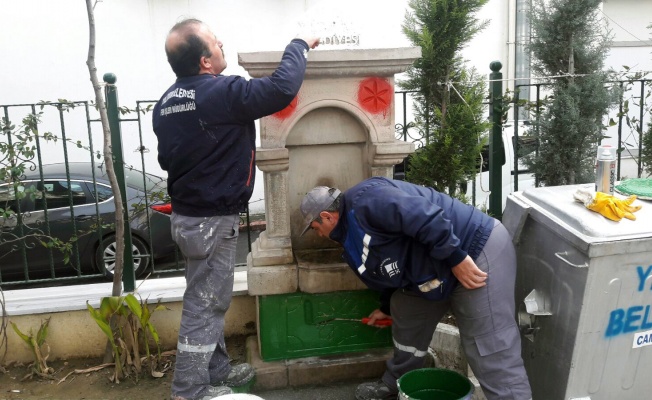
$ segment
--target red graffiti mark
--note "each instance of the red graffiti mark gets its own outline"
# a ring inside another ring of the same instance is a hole
[[[272,114],[272,116],[278,119],[286,119],[292,115],[296,109],[298,104],[298,97],[295,97],[287,107],[282,110]]]
[[[370,113],[375,114],[387,111],[391,104],[393,92],[390,84],[384,79],[377,77],[371,77],[365,79],[360,83],[358,93],[358,101],[361,107]]]

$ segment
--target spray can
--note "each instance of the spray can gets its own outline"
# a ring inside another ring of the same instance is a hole
[[[602,192],[610,195],[614,194],[616,160],[615,149],[609,145],[598,146],[596,170],[596,186],[595,188],[596,192]]]

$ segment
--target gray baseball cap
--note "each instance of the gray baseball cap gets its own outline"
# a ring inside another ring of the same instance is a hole
[[[304,219],[305,226],[300,236],[304,235],[310,228],[312,222],[319,217],[319,213],[323,211],[333,204],[341,192],[339,189],[335,189],[331,194],[329,192],[331,188],[326,186],[319,186],[314,188],[305,195],[299,207]]]

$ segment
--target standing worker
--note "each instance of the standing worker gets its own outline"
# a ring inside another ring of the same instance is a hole
[[[158,140],[158,160],[162,169],[168,172],[168,192],[171,198],[173,212],[171,217],[172,235],[184,255],[186,286],[177,348],[175,372],[171,388],[171,398],[177,400],[207,399],[232,392],[231,387],[246,385],[254,378],[254,369],[249,364],[230,365],[224,339],[224,316],[231,302],[232,295],[236,244],[239,225],[239,212],[244,211],[252,194],[255,172],[255,120],[282,110],[295,98],[303,82],[308,51],[319,44],[319,38],[293,39],[286,48],[279,66],[270,77],[247,80],[242,77],[220,75],[226,67],[222,43],[202,21],[187,18],[172,27],[164,44],[168,61],[177,77],[176,81],[163,95],[154,108],[153,128]]]
[[[466,357],[488,400],[531,400],[531,391],[521,355],[520,334],[515,321],[515,296],[516,256],[510,235],[500,222],[475,208],[430,188],[374,176],[342,193],[338,189],[321,186],[313,189],[304,196],[300,207],[306,226],[303,233],[312,228],[319,236],[329,238],[343,245],[345,258],[352,269],[367,286],[381,292],[381,306],[370,314],[369,326],[391,315],[394,355],[387,363],[387,369],[380,381],[360,384],[355,393],[358,400],[393,399],[397,397],[397,379],[409,371],[423,367],[428,348],[437,324],[450,308],[455,316]]]

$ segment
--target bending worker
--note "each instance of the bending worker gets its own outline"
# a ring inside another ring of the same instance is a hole
[[[374,176],[341,193],[338,189],[321,186],[313,189],[305,195],[300,206],[306,226],[303,233],[311,228],[319,236],[329,238],[343,245],[345,259],[356,274],[369,288],[381,291],[381,307],[371,313],[368,325],[374,325],[376,320],[393,317],[392,332],[394,343],[394,355],[387,363],[387,369],[380,381],[360,384],[355,392],[357,400],[392,399],[397,398],[397,379],[409,371],[423,367],[428,348],[437,324],[450,308],[455,316],[466,357],[488,400],[531,400],[531,391],[521,355],[520,335],[516,324],[514,295],[516,268],[516,258],[510,235],[500,222],[475,208],[430,188]]]
[[[171,398],[177,400],[208,399],[233,392],[230,387],[247,385],[254,378],[254,370],[249,364],[230,365],[224,339],[224,316],[231,303],[234,275],[235,253],[239,224],[239,212],[244,211],[252,194],[255,174],[255,120],[282,110],[295,98],[303,82],[308,51],[319,44],[318,38],[292,40],[287,46],[279,66],[270,77],[247,80],[242,77],[221,75],[226,66],[221,42],[204,23],[194,18],[178,22],[170,31],[165,42],[167,58],[177,77],[176,81],[163,95],[154,108],[153,128],[158,140],[158,160],[162,169],[168,172],[167,187],[173,210],[171,218],[172,236],[184,255],[186,286],[179,332],[174,376],[171,388]]]

